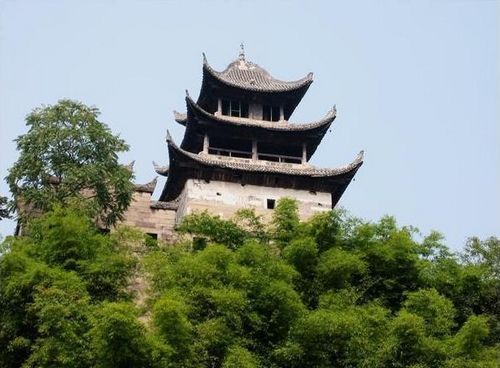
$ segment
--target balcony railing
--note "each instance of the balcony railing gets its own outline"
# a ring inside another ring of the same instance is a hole
[[[258,160],[262,160],[285,163],[293,163],[298,164],[302,163],[302,158],[300,157],[283,155],[279,155],[266,153],[258,153]]]
[[[222,149],[224,148],[209,147],[208,151],[210,153],[208,154],[213,154],[221,156],[235,157],[240,158],[252,158],[252,152],[236,150]]]
[[[302,157],[293,156],[281,155],[266,153],[258,153],[257,156],[259,160],[271,161],[272,162],[302,164]],[[213,147],[209,147],[208,153],[211,154],[222,156],[241,158],[252,159],[252,152],[238,150]]]

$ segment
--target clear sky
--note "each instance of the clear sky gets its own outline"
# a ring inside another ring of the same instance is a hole
[[[500,81],[499,2],[483,0],[306,1],[91,1],[19,1],[0,0],[0,176],[4,177],[17,156],[13,139],[26,131],[23,118],[36,106],[55,103],[62,98],[71,98],[101,108],[102,120],[130,144],[131,150],[120,158],[125,163],[135,159],[137,182],[147,182],[155,176],[151,160],[167,164],[166,129],[180,142],[184,130],[173,121],[172,110],[184,111],[185,88],[196,98],[201,84],[202,52],[206,52],[210,65],[220,70],[237,57],[240,43],[244,41],[247,59],[257,63],[279,79],[293,80],[313,71],[316,79],[291,119],[299,122],[319,119],[336,103],[339,115],[311,162],[319,166],[334,167],[351,161],[361,149],[365,150],[365,162],[339,203],[355,215],[374,221],[384,214],[394,215],[400,224],[417,226],[424,234],[435,228],[444,234],[450,247],[460,250],[467,236],[500,235]],[[4,236],[12,233],[14,225],[9,221],[1,221],[0,232]],[[2,181],[0,193],[6,195],[9,191]],[[156,197],[163,184],[163,179],[157,188]]]

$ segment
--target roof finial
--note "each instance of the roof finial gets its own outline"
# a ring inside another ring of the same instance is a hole
[[[245,53],[243,41],[240,45],[240,49],[239,58],[241,61],[245,61]]]

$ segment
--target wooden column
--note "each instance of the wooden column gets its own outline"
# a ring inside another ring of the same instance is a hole
[[[252,160],[256,160],[258,159],[257,142],[258,141],[254,140],[252,142]]]
[[[308,163],[307,162],[307,150],[306,143],[303,143],[302,146],[302,164]]]
[[[284,109],[282,105],[280,107],[280,121],[283,121],[284,119]]]
[[[204,135],[203,146],[203,153],[208,154],[209,144],[209,138],[207,134]]]

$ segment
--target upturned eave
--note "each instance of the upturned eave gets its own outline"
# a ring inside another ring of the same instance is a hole
[[[249,182],[271,176],[276,178],[279,187],[319,191],[324,191],[332,193],[332,204],[336,204],[359,168],[363,163],[363,151],[349,164],[335,168],[318,168],[311,165],[275,164],[261,161],[257,162],[241,159],[229,159],[219,156],[204,154],[195,154],[184,150],[176,145],[169,134],[167,140],[170,163],[170,169],[166,184],[160,197],[160,201],[171,201],[176,199],[182,191],[186,180],[193,179],[216,180],[224,176],[225,180]]]

